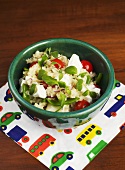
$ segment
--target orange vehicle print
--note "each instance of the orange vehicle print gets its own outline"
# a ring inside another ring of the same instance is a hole
[[[29,149],[29,153],[33,156],[37,158],[38,156],[43,155],[44,151],[50,146],[54,145],[56,139],[50,135],[49,134],[45,134],[43,135],[39,138],[31,145]]]

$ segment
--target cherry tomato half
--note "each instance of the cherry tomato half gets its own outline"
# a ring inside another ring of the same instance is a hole
[[[65,66],[64,61],[63,63],[60,59],[56,58],[53,60],[51,61],[53,62],[57,62],[53,65],[58,69],[59,68],[63,68]],[[57,64],[56,65],[56,63],[57,63]]]
[[[85,69],[89,72],[92,72],[93,70],[93,66],[89,61],[85,60],[81,60],[82,65],[84,69]]]
[[[90,103],[88,101],[84,100],[80,101],[79,101],[75,103],[74,109],[75,111],[78,110],[82,109],[90,105]]]

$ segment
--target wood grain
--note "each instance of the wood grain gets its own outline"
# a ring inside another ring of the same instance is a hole
[[[112,63],[114,67],[116,78],[125,84],[125,1],[123,0],[116,1],[112,0],[66,0],[60,1],[56,0],[50,1],[52,0],[24,0],[10,0],[0,0],[0,69],[0,87],[7,82],[7,78],[8,70],[10,64],[16,55],[24,48],[29,45],[33,43],[44,39],[62,37],[78,39],[92,44],[104,52],[108,57]],[[1,162],[0,170],[6,170],[4,169],[13,170],[37,170],[35,169],[47,170],[47,168],[25,151],[18,146],[12,141],[2,133],[0,133],[0,164]],[[108,170],[106,169],[115,170],[125,170],[125,133],[123,130],[84,170]]]

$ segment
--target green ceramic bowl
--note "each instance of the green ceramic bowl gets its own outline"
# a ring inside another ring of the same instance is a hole
[[[44,125],[52,127],[61,128],[66,128],[76,126],[82,124],[86,122],[95,116],[109,97],[112,91],[114,82],[114,71],[113,67],[111,63],[104,53],[103,54],[100,50],[93,46],[85,42],[84,42],[77,40],[65,38],[58,38],[54,39],[49,39],[41,41],[29,46],[20,52],[14,59],[10,66],[8,74],[8,81],[9,87],[13,96],[19,105],[24,110],[33,117],[36,117],[43,120]],[[19,93],[19,80],[22,76],[22,72],[24,67],[26,67],[26,59],[31,57],[34,52],[35,54],[36,50],[43,51],[50,46],[52,48],[52,50],[56,50],[60,53],[70,58],[73,53],[78,54],[81,60],[85,59],[89,61],[93,64],[95,73],[100,73],[100,71],[103,75],[102,82],[101,80],[100,86],[102,90],[102,95],[97,101],[86,108],[77,111],[67,112],[52,112],[43,110],[36,107],[25,101]]]

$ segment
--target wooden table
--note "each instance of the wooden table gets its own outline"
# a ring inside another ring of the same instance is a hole
[[[52,0],[32,0],[28,1],[24,0],[0,0],[0,87],[7,82],[7,78],[8,68],[11,62],[14,58],[16,54],[20,52],[25,47],[33,43],[44,39],[62,37],[78,39],[92,44],[104,52],[108,57],[112,63],[116,74],[116,78],[125,84],[125,1],[123,0],[118,1],[110,0],[61,0],[63,1],[56,0],[50,1]],[[2,133],[0,133],[0,170],[39,170],[47,170],[47,168],[16,144],[7,137]],[[125,131],[122,131],[84,170],[125,170]]]

